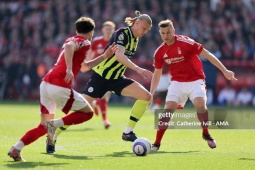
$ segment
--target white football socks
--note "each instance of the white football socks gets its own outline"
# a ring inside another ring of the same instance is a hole
[[[24,148],[24,143],[22,141],[18,141],[14,146],[17,150],[22,150],[23,146]]]
[[[131,132],[132,130],[133,132],[133,128],[129,127],[126,127],[124,133],[127,134]]]

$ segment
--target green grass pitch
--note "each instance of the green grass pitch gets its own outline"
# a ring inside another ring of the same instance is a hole
[[[0,104],[0,154],[1,160],[0,165],[0,169],[66,169],[111,170],[142,170],[189,169],[244,169],[246,170],[255,168],[255,130],[240,130],[234,129],[230,130],[214,129],[210,130],[211,134],[216,140],[218,145],[216,149],[210,149],[207,144],[202,138],[200,129],[169,129],[166,133],[163,139],[160,151],[141,157],[135,156],[132,151],[132,143],[122,141],[121,136],[128,120],[131,107],[110,106],[108,116],[113,125],[107,130],[104,129],[101,116],[95,116],[88,122],[71,127],[60,135],[58,140],[55,154],[46,154],[45,147],[46,136],[42,137],[32,144],[23,149],[22,154],[26,162],[15,162],[7,156],[8,149],[16,143],[27,130],[38,125],[39,121],[39,105],[32,105],[24,104],[20,105],[10,104]],[[137,125],[134,132],[139,136],[148,138],[153,143],[156,131],[154,127],[154,115],[148,110]],[[65,115],[58,111],[56,117]],[[186,111],[194,111],[194,108],[186,108]]]

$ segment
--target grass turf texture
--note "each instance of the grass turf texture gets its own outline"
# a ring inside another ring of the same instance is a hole
[[[15,162],[7,156],[8,149],[16,143],[27,130],[38,125],[39,119],[39,105],[28,105],[0,104],[0,112],[1,116],[0,123],[0,154],[1,160],[0,165],[0,169],[90,169],[103,169],[114,170],[119,169],[126,170],[147,169],[209,169],[254,169],[255,165],[255,130],[219,130],[213,129],[210,131],[212,135],[216,140],[218,145],[216,149],[210,149],[202,138],[200,129],[169,129],[164,136],[160,150],[155,153],[151,153],[144,157],[135,156],[132,151],[132,143],[122,141],[121,136],[128,120],[131,107],[124,107],[110,106],[108,116],[113,125],[107,130],[104,129],[101,116],[94,116],[93,119],[86,123],[70,127],[67,131],[62,133],[57,142],[56,153],[51,155],[46,153],[45,148],[45,142],[46,136],[44,136],[32,144],[26,147],[22,151],[22,156],[28,162]],[[147,138],[152,142],[154,142],[156,130],[154,128],[154,115],[148,110],[137,125],[135,131],[138,136]],[[60,117],[64,115],[59,110],[55,117]],[[194,112],[194,108],[186,108],[186,112]]]

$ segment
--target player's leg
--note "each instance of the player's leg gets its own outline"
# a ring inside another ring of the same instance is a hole
[[[92,102],[92,106],[94,110],[95,115],[97,115],[98,117],[99,113],[99,108],[100,110],[98,103],[98,101],[101,99],[99,98],[96,99]]]
[[[165,117],[160,117],[158,121],[158,128],[156,134],[156,138],[152,146],[151,150],[154,151],[155,151],[159,150],[161,143],[163,137],[168,127],[168,124],[171,119],[171,117],[169,116]],[[170,100],[166,102],[164,112],[171,112],[169,113],[173,114],[177,108],[178,104],[177,104],[179,100],[179,98],[175,96],[168,96],[167,100]],[[176,101],[177,99],[178,101]]]
[[[14,161],[24,161],[20,154],[21,150],[26,146],[32,143],[42,136],[46,134],[47,132],[45,128],[44,123],[46,121],[54,118],[54,117],[56,106],[55,102],[50,99],[48,94],[47,91],[47,86],[45,82],[42,82],[40,86],[40,99],[41,105],[40,103],[41,120],[39,125],[38,126],[27,131],[15,145],[11,147],[11,148],[8,153],[8,155],[14,159]]]
[[[102,78],[98,75],[96,73],[92,73],[92,74],[89,81],[82,92],[83,99],[84,97],[91,106],[93,102],[96,98],[101,98],[108,90],[107,91],[108,85],[108,81]],[[54,136],[54,140],[56,141],[58,136],[69,127],[67,126],[60,126],[60,128],[57,128],[56,132]],[[104,87],[103,88],[100,86],[104,85]],[[68,95],[70,95],[69,93]]]
[[[168,123],[171,119],[171,114],[173,114],[177,108],[179,103],[185,98],[186,94],[183,92],[182,87],[182,83],[174,81],[169,85],[167,95],[165,100],[166,100],[165,108],[164,110],[165,112],[169,112],[171,113],[170,116],[163,117],[159,118],[158,123],[159,121],[158,128],[156,134],[156,138],[154,143],[152,147],[152,150],[155,151],[159,150],[161,143],[163,137],[168,127]]]
[[[55,117],[54,116],[53,114],[49,114],[47,115],[41,115],[41,122],[38,126],[31,129],[26,132],[16,144],[12,146],[8,152],[8,155],[14,159],[14,161],[25,161],[22,157],[20,153],[23,148],[28,145],[32,143],[42,136],[46,134],[47,132],[45,128],[44,123],[47,120],[49,120]]]
[[[192,101],[197,113],[197,116],[201,124],[202,130],[202,136],[207,142],[210,148],[216,148],[216,142],[211,136],[209,133],[208,126],[207,121],[208,123],[208,110],[206,104],[207,97],[206,96],[206,86],[204,81],[202,80],[196,80],[198,81],[190,82],[190,84],[191,84],[189,89],[190,89],[191,92],[190,95],[191,102]]]
[[[54,153],[55,151],[55,144],[58,136],[56,132],[56,129],[63,129],[64,126],[65,130],[68,126],[82,123],[89,120],[93,117],[93,110],[92,108],[81,94],[77,93],[75,90],[66,88],[62,88],[62,89],[61,93],[55,94],[51,96],[55,101],[56,99],[57,107],[60,109],[67,115],[61,118],[55,119],[49,121],[45,121],[48,132],[47,141],[48,141],[47,146],[47,153]],[[74,110],[74,112],[67,114],[70,110]]]
[[[167,89],[166,91],[156,91],[154,96],[153,97],[153,106],[151,108],[154,113],[155,109],[161,109],[162,107],[163,105],[164,107],[165,101],[164,103],[167,92]]]
[[[102,115],[102,117],[105,129],[108,129],[109,128],[111,124],[107,117],[108,104],[111,94],[111,92],[106,92],[104,96],[100,99],[99,100],[97,103],[101,111]]]
[[[127,86],[121,91],[121,95],[126,96],[132,97],[136,99],[137,99],[132,108],[129,120],[126,128],[122,136],[122,139],[126,141],[133,141],[137,138],[135,134],[134,135],[133,130],[137,122],[138,122],[145,112],[150,100],[151,100],[151,95],[142,85],[137,82],[131,82],[133,83]]]

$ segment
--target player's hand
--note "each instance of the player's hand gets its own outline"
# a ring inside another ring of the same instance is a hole
[[[223,71],[224,77],[225,75],[226,79],[231,80],[237,80],[239,79],[235,78],[235,73],[233,71],[227,70],[224,72]]]
[[[66,83],[72,82],[74,78],[74,73],[73,75],[72,69],[66,69],[66,75],[64,79]]]
[[[144,79],[151,79],[153,75],[153,73],[151,71],[138,67],[136,71],[137,73],[141,75]]]
[[[117,44],[116,46],[115,43],[112,43],[109,47],[109,49],[108,47],[104,53],[103,58],[106,59],[112,57],[110,56],[114,56],[113,55],[116,51],[118,48]]]

